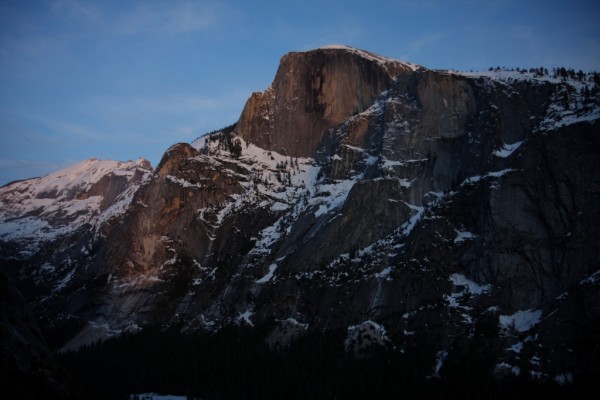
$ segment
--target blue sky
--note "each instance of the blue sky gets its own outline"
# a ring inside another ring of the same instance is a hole
[[[345,44],[437,69],[480,70],[499,65],[509,67],[564,66],[587,71],[600,69],[600,1],[465,0],[461,1],[423,0],[393,1],[222,1],[0,0],[0,185],[13,180],[42,175],[91,157],[126,160],[143,156],[156,165],[164,151],[173,143],[191,140],[204,133],[235,122],[251,92],[264,90],[272,81],[281,56],[290,51],[302,51],[328,44]]]

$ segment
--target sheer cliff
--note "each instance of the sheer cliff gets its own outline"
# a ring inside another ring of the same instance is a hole
[[[599,354],[597,347],[584,345],[599,342],[600,222],[600,100],[597,94],[584,95],[585,87],[595,88],[594,82],[523,73],[461,73],[432,70],[354,49],[336,46],[284,56],[271,87],[251,96],[234,128],[170,147],[153,173],[140,172],[122,213],[98,223],[95,232],[81,236],[57,234],[41,241],[14,240],[8,233],[3,238],[2,257],[29,297],[54,345],[68,350],[96,340],[153,326],[175,327],[185,332],[218,330],[235,323],[268,329],[268,343],[287,343],[309,331],[344,330],[347,350],[359,356],[370,346],[392,346],[395,352],[424,342],[435,360],[430,369],[433,376],[443,373],[443,365],[462,349],[475,348],[490,354],[496,375],[529,374],[565,383],[598,372],[592,361]],[[3,229],[43,211],[3,217]],[[28,189],[14,184],[2,189],[2,202]],[[107,184],[98,193],[117,200],[118,184]]]
[[[389,86],[391,82],[399,76],[417,70],[417,66],[354,49],[332,46],[307,53],[289,53],[283,57],[272,85],[262,93],[254,93],[248,101],[236,126],[236,133],[241,137],[262,148],[276,151],[284,155],[314,157],[318,146],[328,133],[351,116],[367,109],[379,94]]]

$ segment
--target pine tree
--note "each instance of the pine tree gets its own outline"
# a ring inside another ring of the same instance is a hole
[[[583,98],[585,102],[589,101],[590,95],[590,91],[588,85],[585,85],[581,87],[580,94],[582,98]]]
[[[567,70],[563,67],[560,67],[558,70],[558,74],[562,79],[566,79],[568,76]]]
[[[569,108],[569,101],[570,103],[569,95],[567,90],[564,90],[563,92],[563,96],[562,100],[564,109],[568,110]]]
[[[241,142],[239,138],[235,138],[237,139],[233,140],[230,146],[230,151],[232,155],[236,158],[240,157],[242,153],[242,146]]]

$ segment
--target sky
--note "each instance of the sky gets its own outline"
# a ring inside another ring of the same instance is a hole
[[[335,1],[325,0],[257,1],[27,0],[0,0],[0,186],[14,180],[40,176],[92,157],[125,161],[143,156],[156,166],[165,150],[176,142],[189,142],[201,135],[236,122],[250,93],[265,90],[274,78],[281,56],[291,51],[304,51],[330,44],[343,44],[435,69],[484,70],[492,66],[519,67],[564,67],[600,71],[600,2],[596,0],[545,1],[527,0],[457,0]]]

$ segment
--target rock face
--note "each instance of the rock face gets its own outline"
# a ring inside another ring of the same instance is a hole
[[[331,47],[304,53],[289,53],[282,58],[273,84],[264,93],[254,93],[246,104],[236,128],[237,135],[260,147],[296,157],[314,157],[318,146],[328,133],[351,116],[360,113],[370,106],[378,95],[389,86],[392,81],[400,75],[409,73],[415,70],[416,66],[354,49]]]
[[[29,297],[55,347],[74,348],[96,339],[153,326],[215,331],[233,323],[271,329],[266,339],[272,346],[285,345],[309,330],[346,330],[346,349],[360,356],[370,347],[385,346],[399,351],[414,345],[425,346],[436,359],[431,376],[444,374],[444,364],[461,352],[485,351],[493,361],[496,375],[524,374],[562,383],[597,375],[600,310],[600,229],[600,102],[594,82],[503,71],[467,74],[433,71],[354,49],[337,47],[285,55],[273,83],[265,92],[252,95],[233,131],[218,133],[169,148],[152,176],[139,166],[126,182],[121,178],[103,178],[69,198],[85,201],[102,192],[105,200],[96,202],[102,216],[138,181],[121,214],[98,222],[95,232],[77,237],[57,234],[43,240],[3,238],[2,257]],[[2,218],[3,231],[47,212],[43,209]],[[2,189],[1,199],[6,205],[14,195],[36,197],[28,187],[11,185]],[[43,197],[52,205],[64,198],[47,189]]]

